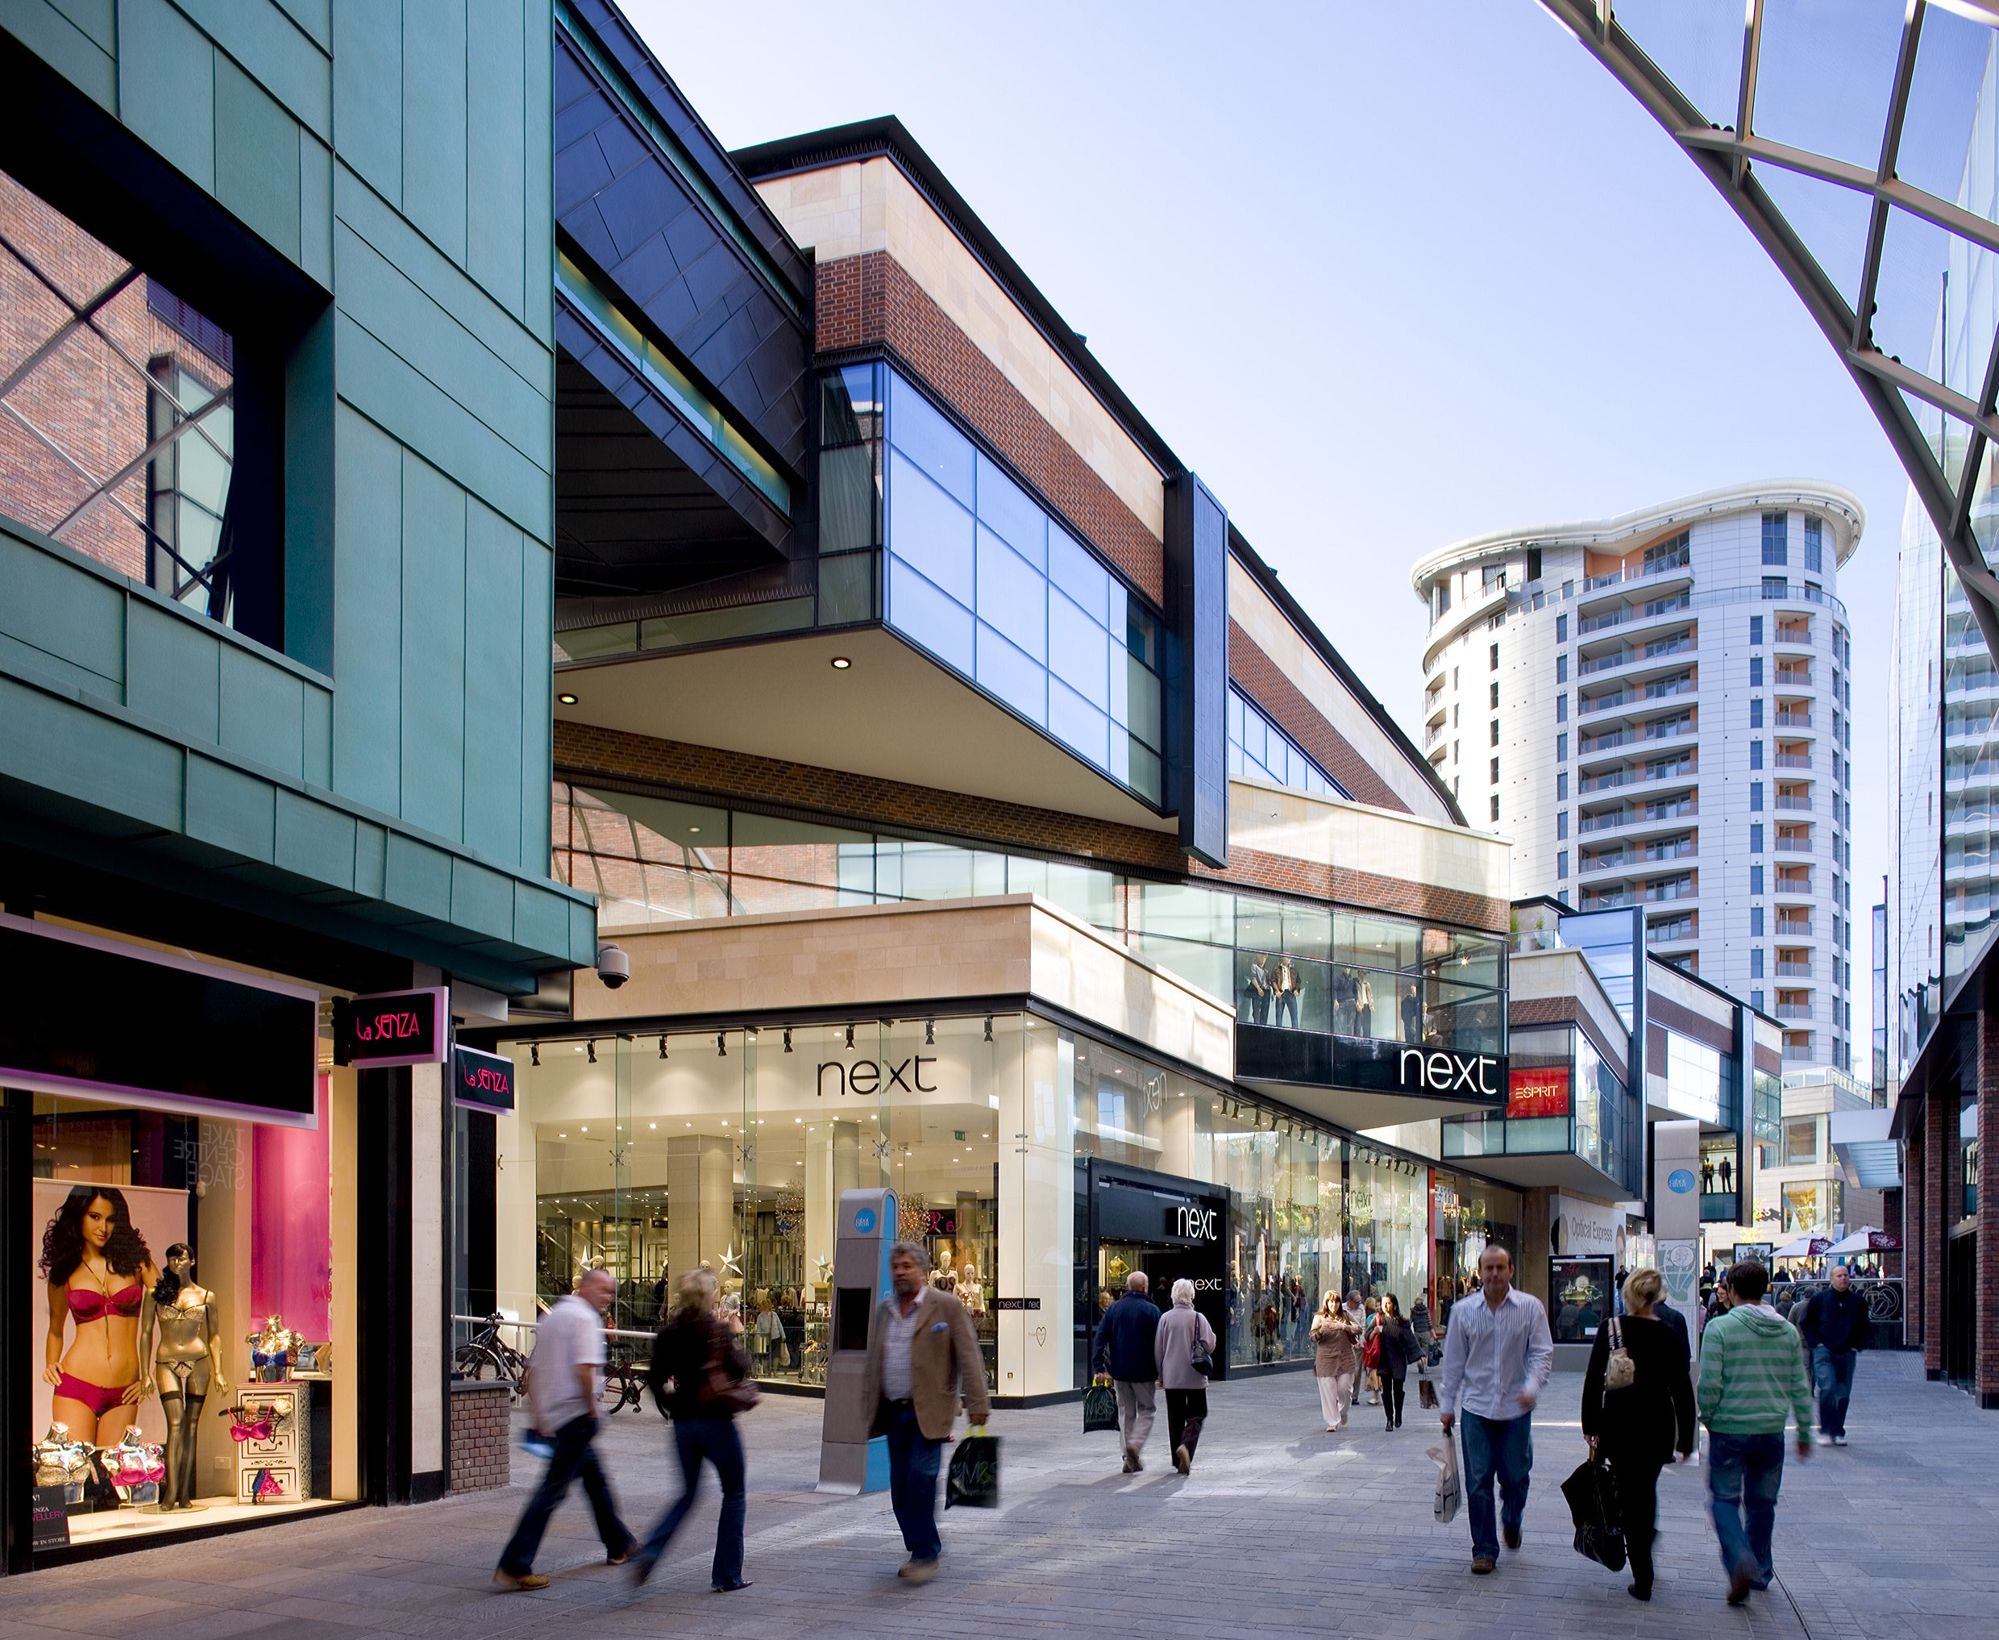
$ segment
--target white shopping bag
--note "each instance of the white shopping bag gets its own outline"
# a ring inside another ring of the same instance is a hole
[[[1427,1455],[1439,1468],[1434,1501],[1434,1519],[1441,1524],[1448,1524],[1456,1518],[1462,1501],[1462,1487],[1455,1439],[1447,1432],[1442,1444],[1427,1449]]]

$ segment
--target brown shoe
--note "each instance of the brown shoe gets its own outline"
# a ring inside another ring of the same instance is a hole
[[[1522,1538],[1520,1528],[1515,1527],[1503,1529],[1503,1540],[1506,1548],[1511,1551],[1517,1551],[1521,1548]]]
[[[1730,1578],[1727,1593],[1727,1603],[1731,1606],[1741,1605],[1745,1602],[1754,1582],[1753,1573],[1745,1568],[1736,1571]]]
[[[550,1580],[547,1576],[530,1572],[518,1574],[496,1568],[493,1581],[503,1589],[516,1592],[527,1592],[549,1588]]]
[[[927,1559],[912,1559],[900,1570],[898,1575],[907,1581],[918,1584],[925,1584],[935,1579],[938,1569],[938,1560],[934,1557]]]
[[[1492,1557],[1480,1555],[1473,1558],[1471,1564],[1471,1570],[1476,1575],[1487,1575],[1495,1571],[1496,1561]]]

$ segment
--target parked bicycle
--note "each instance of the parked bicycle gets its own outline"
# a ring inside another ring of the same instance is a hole
[[[508,1323],[499,1312],[487,1316],[468,1342],[458,1346],[453,1357],[453,1376],[484,1381],[504,1381],[508,1383],[516,1400],[524,1394],[528,1357],[501,1337],[501,1329]]]
[[[646,1383],[649,1360],[639,1355],[634,1348],[612,1345],[600,1389],[600,1400],[607,1414],[614,1414],[628,1407],[636,1409],[643,1404],[642,1395]]]

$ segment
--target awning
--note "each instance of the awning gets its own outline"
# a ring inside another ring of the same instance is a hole
[[[1774,1251],[1771,1256],[1773,1260],[1822,1256],[1830,1249],[1831,1243],[1829,1238],[1818,1236],[1801,1237]]]
[[[1893,1134],[1894,1111],[1884,1108],[1832,1112],[1829,1138],[1848,1187],[1871,1190],[1899,1189],[1903,1184],[1902,1144]]]
[[[1864,1228],[1833,1244],[1826,1252],[1832,1256],[1871,1252],[1900,1251],[1903,1245],[1901,1239],[1893,1234],[1879,1229]]]

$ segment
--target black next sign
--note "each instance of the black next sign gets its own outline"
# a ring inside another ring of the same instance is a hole
[[[334,1006],[335,1063],[360,1068],[380,1068],[442,1063],[446,1056],[447,1028],[447,991],[439,986],[402,992],[364,995]]]
[[[514,1063],[509,1059],[476,1049],[460,1046],[453,1049],[452,1066],[453,1098],[459,1106],[492,1112],[511,1112],[515,1106]]]

